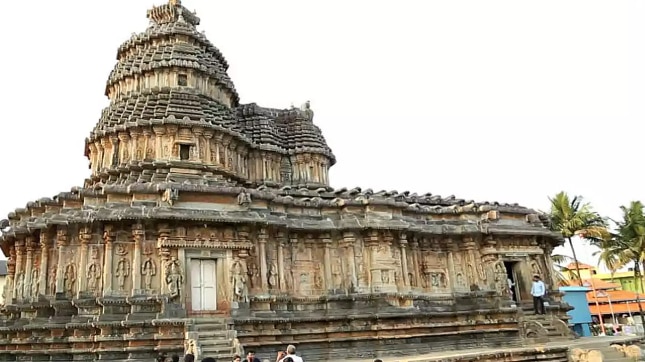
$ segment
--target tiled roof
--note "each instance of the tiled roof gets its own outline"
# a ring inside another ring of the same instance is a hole
[[[579,269],[583,270],[594,269],[595,269],[595,267],[588,264],[582,263],[583,262],[578,262]],[[575,270],[576,268],[576,264],[575,262],[571,262],[564,268],[571,270]]]

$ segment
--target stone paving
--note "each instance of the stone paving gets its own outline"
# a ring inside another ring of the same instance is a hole
[[[543,343],[528,344],[524,346],[512,348],[506,348],[502,351],[506,354],[512,354],[545,349],[545,350],[563,348],[581,348],[585,349],[605,347],[615,343],[617,344],[632,343],[642,340],[643,336],[599,336],[597,337],[587,337],[571,340],[554,341]],[[402,357],[386,357],[380,358],[385,362],[432,362],[471,359],[486,360],[488,356],[498,355],[501,351],[498,349],[486,348],[480,349],[473,349],[458,351],[445,351],[434,353]],[[355,361],[359,362],[372,362],[374,359],[365,359]]]

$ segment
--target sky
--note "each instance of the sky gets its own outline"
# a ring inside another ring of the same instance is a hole
[[[341,0],[182,0],[186,8],[196,9],[206,36],[223,52],[230,65],[229,73],[244,103],[254,102],[267,107],[286,108],[310,100],[315,119],[339,161],[330,171],[331,186],[404,190],[485,201],[511,202],[546,211],[549,196],[561,191],[583,196],[603,215],[619,219],[619,206],[645,198],[639,167],[643,135],[639,124],[645,116],[645,3],[641,0],[500,1]],[[165,0],[69,0],[65,1],[26,0],[3,2],[3,47],[0,65],[3,72],[0,102],[3,118],[0,128],[0,216],[41,197],[49,197],[81,184],[89,174],[88,161],[83,155],[84,141],[108,102],[104,94],[105,82],[116,61],[116,50],[131,34],[147,28],[146,9]],[[592,250],[584,246],[576,250],[581,261],[596,264]]]

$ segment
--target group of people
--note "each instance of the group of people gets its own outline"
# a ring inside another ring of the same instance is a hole
[[[296,355],[296,347],[293,345],[289,345],[285,351],[279,351],[275,362],[303,362],[302,358]],[[180,357],[176,354],[169,357],[164,354],[158,357],[156,362],[180,362]],[[248,351],[245,362],[263,362],[258,358],[256,357],[254,351]],[[196,360],[195,355],[188,353],[183,356],[183,362],[195,362]],[[215,358],[211,357],[206,357],[201,360],[203,362],[217,362]],[[242,362],[242,358],[238,355],[234,355],[233,362]],[[383,362],[378,360],[374,362]]]

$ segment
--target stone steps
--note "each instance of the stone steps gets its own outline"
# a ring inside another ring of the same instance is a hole
[[[221,318],[201,318],[194,320],[194,329],[197,335],[197,339],[200,349],[200,360],[206,357],[212,357],[218,360],[231,360],[235,353],[234,341],[233,340],[235,331],[229,330],[225,319]]]

